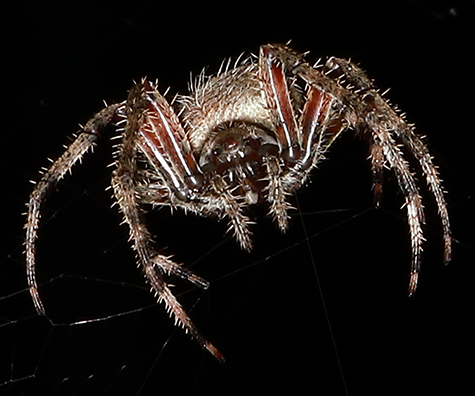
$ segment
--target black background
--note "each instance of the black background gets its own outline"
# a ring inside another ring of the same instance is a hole
[[[19,1],[2,14],[2,100],[0,142],[2,172],[0,234],[0,394],[52,394],[56,395],[111,394],[262,394],[309,391],[323,395],[456,393],[473,391],[473,326],[474,223],[472,146],[474,81],[473,76],[475,5],[474,1],[316,2],[273,5],[144,2],[44,1]],[[45,206],[38,251],[40,289],[47,311],[47,318],[37,317],[27,292],[22,251],[25,202],[41,167],[60,155],[71,134],[106,102],[123,101],[134,81],[144,76],[157,80],[162,91],[171,86],[170,95],[186,92],[189,79],[206,67],[209,75],[217,70],[223,59],[256,52],[261,44],[271,42],[286,43],[290,38],[295,49],[309,52],[309,61],[329,55],[350,58],[361,65],[383,90],[392,87],[388,97],[407,113],[419,132],[426,135],[447,190],[454,235],[454,256],[451,266],[442,266],[441,228],[430,193],[422,186],[427,218],[424,265],[416,298],[406,297],[410,249],[402,197],[388,171],[383,210],[373,210],[367,147],[349,131],[337,144],[306,186],[291,202],[300,209],[293,212],[292,227],[284,236],[256,209],[255,250],[244,254],[226,233],[226,224],[163,210],[147,216],[161,247],[211,282],[211,289],[203,293],[177,281],[176,292],[198,326],[228,359],[222,366],[172,326],[161,306],[156,304],[136,266],[117,208],[109,209],[113,201],[108,187],[112,148],[107,139],[61,184]]]

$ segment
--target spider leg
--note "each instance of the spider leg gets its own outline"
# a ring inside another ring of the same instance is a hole
[[[281,147],[281,155],[288,163],[296,163],[300,157],[300,140],[298,126],[292,105],[283,67],[284,64],[276,58],[271,46],[267,45],[260,48],[259,66],[260,76],[267,101],[268,106],[273,114],[277,128],[276,134],[277,140]]]
[[[372,82],[363,71],[349,61],[333,57],[325,63],[323,70],[326,76],[330,77],[337,80],[342,84],[352,87],[352,90],[358,93],[362,93],[370,91],[377,92]],[[380,207],[383,194],[383,186],[384,178],[383,173],[385,162],[383,148],[378,141],[368,136],[370,147],[370,153],[371,167],[373,179],[373,188],[374,203],[375,207]]]
[[[424,214],[422,202],[415,179],[411,173],[409,166],[395,140],[388,129],[387,125],[383,125],[378,114],[371,114],[366,116],[366,120],[369,132],[371,131],[373,138],[382,149],[384,156],[395,173],[398,181],[399,186],[405,197],[408,222],[410,230],[412,250],[412,258],[411,273],[408,294],[413,295],[417,287],[418,275],[420,271],[422,246],[424,240],[422,228],[424,221]]]
[[[421,197],[415,180],[398,144],[402,142],[419,162],[437,203],[439,215],[442,219],[444,244],[444,261],[449,262],[451,254],[451,234],[448,214],[440,178],[426,147],[413,130],[379,94],[373,86],[372,82],[361,69],[352,63],[343,59],[332,58],[327,62],[323,73],[304,62],[303,57],[287,47],[279,45],[268,45],[266,50],[276,61],[284,64],[289,72],[302,78],[309,86],[308,99],[301,118],[303,128],[312,127],[312,123],[319,118],[314,115],[319,106],[307,104],[322,95],[333,99],[332,113],[345,120],[346,125],[329,122],[330,136],[321,144],[316,144],[313,165],[328,148],[347,124],[359,132],[363,132],[370,143],[372,163],[373,185],[376,206],[380,203],[382,191],[382,174],[385,160],[396,174],[399,186],[405,197],[411,238],[412,254],[411,274],[409,284],[409,295],[415,292],[420,268],[423,238],[422,225],[425,221]],[[319,133],[313,134],[320,138],[325,128],[321,127]],[[305,152],[312,144],[303,145]],[[335,82],[334,78],[341,78],[342,82]],[[304,138],[312,133],[306,132]],[[307,164],[303,160],[302,165]]]
[[[376,204],[378,204],[382,186],[378,181],[381,176],[384,161],[381,161],[381,153],[396,175],[399,186],[405,197],[405,203],[410,232],[412,257],[411,264],[411,272],[408,292],[410,296],[415,292],[420,270],[423,239],[422,225],[424,221],[424,215],[422,202],[416,182],[394,136],[394,130],[400,119],[395,112],[377,92],[373,87],[372,83],[360,69],[348,61],[332,58],[326,65],[326,74],[331,75],[340,65],[345,66],[337,72],[342,73],[348,85],[346,89],[340,84],[328,85],[330,89],[335,91],[341,99],[345,106],[342,112],[349,125],[357,131],[365,133],[365,137],[369,140],[372,153],[376,155],[372,162],[373,180]],[[313,72],[307,69],[302,74],[308,78]],[[314,80],[322,79],[321,75]],[[323,85],[327,85],[327,81],[323,81]]]
[[[179,120],[171,107],[163,96],[145,80],[134,89],[140,90],[140,102],[135,105],[143,109],[141,124],[143,127],[137,126],[137,139],[142,150],[156,170],[167,180],[169,185],[173,186],[173,192],[178,200],[195,199],[195,191],[202,188],[203,176],[196,162]]]
[[[286,230],[288,219],[287,210],[291,207],[286,201],[286,196],[300,187],[306,176],[323,156],[326,150],[340,134],[346,125],[336,117],[336,113],[332,111],[335,101],[331,94],[313,84],[308,85],[307,99],[301,112],[299,125],[297,123],[294,108],[288,88],[286,72],[296,74],[294,70],[302,64],[306,64],[302,56],[287,47],[279,45],[266,45],[261,47],[260,56],[260,68],[261,78],[268,105],[272,112],[277,124],[277,140],[281,148],[285,169],[290,169],[283,178],[282,166],[269,161],[267,165],[269,177],[269,192],[268,199],[271,204],[271,213],[278,223],[281,230]],[[300,176],[303,171],[304,177]]]
[[[27,206],[27,221],[25,226],[26,232],[25,249],[27,265],[27,278],[29,290],[36,310],[40,315],[45,315],[45,309],[38,292],[38,287],[36,277],[36,242],[41,214],[41,207],[47,195],[56,184],[64,177],[67,172],[71,170],[75,163],[81,160],[85,153],[93,147],[96,141],[107,125],[113,121],[121,104],[115,104],[105,108],[89,120],[78,136],[66,150],[61,157],[54,162],[51,166],[43,175],[41,179],[36,185],[30,196]]]
[[[384,178],[383,174],[385,161],[383,147],[376,141],[373,138],[370,144],[370,155],[373,185],[372,185],[374,201],[374,207],[379,208],[381,204],[383,193],[383,184]]]
[[[331,111],[338,106],[337,101],[330,94],[315,86],[308,85],[307,90],[307,100],[302,111],[301,118],[301,124],[303,140],[302,144],[304,154],[297,169],[301,171],[309,172],[319,161],[323,159],[327,150],[346,127],[346,123],[341,120],[338,112]]]
[[[219,204],[223,209],[224,213],[229,217],[229,227],[228,231],[232,230],[242,249],[249,251],[252,249],[251,233],[248,226],[252,223],[248,216],[243,214],[240,203],[236,201],[223,178],[219,174],[215,174],[209,182],[219,198],[220,204]]]
[[[276,221],[281,232],[285,232],[288,228],[289,218],[288,211],[293,207],[287,202],[286,197],[288,194],[284,186],[282,175],[282,168],[277,158],[271,157],[267,159],[266,163],[268,178],[268,185],[266,188],[268,192],[267,199],[270,204],[270,214]]]
[[[174,275],[179,277],[190,282],[203,289],[207,289],[209,286],[209,282],[171,260],[161,255],[157,255],[154,259],[155,263],[158,265],[166,272],[170,275]]]
[[[300,154],[296,170],[308,172],[322,157],[326,151],[345,128],[348,122],[342,121],[345,117],[341,117],[345,107],[338,98],[345,94],[345,90],[336,84],[328,77],[322,74],[306,63],[302,55],[283,45],[273,44],[261,47],[261,58],[267,59],[260,68],[264,70],[262,79],[266,82],[264,86],[270,107],[275,109],[282,124],[289,125],[292,133],[277,135],[279,143],[285,148],[287,139],[300,147],[295,152]],[[307,98],[301,114],[297,137],[293,137],[294,133],[295,118],[287,88],[287,84],[284,78],[284,68],[289,74],[301,77],[307,84]],[[290,140],[286,138],[287,135],[292,136]],[[267,75],[276,77],[267,77]],[[298,161],[294,160],[294,164]]]
[[[447,206],[444,195],[444,191],[441,182],[437,168],[434,164],[426,146],[422,141],[420,137],[413,133],[412,129],[404,124],[401,135],[403,140],[406,145],[409,146],[411,151],[418,160],[426,177],[427,182],[431,189],[437,204],[439,216],[441,218],[443,230],[444,250],[444,263],[447,264],[450,262],[452,254],[452,236]]]
[[[444,262],[447,263],[451,260],[451,244],[452,242],[450,224],[447,207],[442,186],[442,182],[439,176],[437,168],[434,164],[426,146],[415,132],[413,126],[405,122],[403,116],[397,114],[395,110],[380,96],[374,88],[371,81],[359,67],[344,59],[332,58],[327,63],[326,67],[331,70],[335,70],[340,73],[343,73],[348,82],[355,87],[358,93],[363,96],[364,100],[378,112],[381,123],[386,123],[387,129],[393,132],[397,140],[402,142],[407,149],[419,163],[426,178],[426,181],[434,196],[438,209],[439,216],[442,222],[444,246]],[[411,281],[410,294],[415,290],[417,279],[417,275],[413,275],[414,279]]]
[[[283,62],[277,60],[271,45],[261,46],[259,60],[260,77],[268,105],[276,125],[276,138],[281,150],[281,155],[286,165],[294,166],[301,156],[301,144],[299,130],[289,92],[285,74]],[[284,171],[280,162],[270,157],[267,161],[267,171],[269,180],[267,200],[270,204],[270,215],[274,218],[283,233],[287,228],[289,219],[288,211],[291,207],[287,202],[286,197],[290,191],[297,189],[299,185],[295,182],[296,178],[291,177],[281,177]]]
[[[152,238],[143,221],[143,212],[139,205],[141,201],[136,182],[140,173],[136,163],[137,149],[141,149],[164,178],[172,183],[177,200],[192,196],[193,192],[199,185],[198,173],[193,173],[195,165],[184,156],[180,148],[182,144],[180,131],[177,129],[179,124],[174,124],[176,116],[163,97],[150,86],[145,80],[130,91],[126,107],[127,119],[113,177],[112,185],[120,208],[129,227],[130,238],[134,243],[133,248],[137,252],[140,265],[159,302],[163,302],[170,315],[174,317],[176,324],[182,327],[203,347],[219,360],[223,361],[224,357],[198,330],[171,291],[165,279],[166,273],[173,273],[189,280],[203,287],[207,287],[207,282],[185,270],[179,272],[178,265],[162,255],[157,255],[152,245]]]

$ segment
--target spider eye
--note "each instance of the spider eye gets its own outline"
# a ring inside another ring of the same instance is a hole
[[[245,140],[233,135],[231,135],[224,139],[221,144],[224,149],[224,151],[232,152],[236,152],[240,147],[240,146],[244,146],[246,142]]]
[[[200,165],[203,171],[212,171],[216,170],[221,171],[225,168],[235,165],[243,160],[249,151],[249,139],[245,136],[247,132],[241,128],[233,127],[221,130],[220,130],[214,138],[208,142],[200,159]]]

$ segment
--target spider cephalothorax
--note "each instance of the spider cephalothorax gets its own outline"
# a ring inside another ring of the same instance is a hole
[[[287,227],[289,205],[286,198],[304,183],[309,173],[324,156],[339,134],[348,128],[357,131],[369,142],[375,200],[378,206],[382,192],[383,168],[389,168],[393,171],[405,198],[412,249],[412,265],[409,286],[410,295],[416,290],[422,250],[424,213],[416,182],[401,149],[401,144],[417,160],[436,201],[443,228],[444,261],[449,262],[451,255],[451,237],[449,219],[440,178],[426,146],[410,125],[382,98],[368,77],[354,64],[343,59],[331,58],[323,65],[313,67],[306,63],[302,55],[283,45],[263,45],[260,50],[258,63],[252,59],[207,79],[200,75],[188,96],[179,96],[173,108],[152,83],[143,80],[132,88],[125,102],[108,106],[91,119],[64,153],[43,176],[31,195],[28,205],[26,247],[28,284],[37,312],[45,313],[38,291],[35,273],[35,246],[41,206],[48,192],[94,144],[107,125],[114,123],[122,134],[112,176],[112,184],[117,201],[128,225],[140,265],[152,289],[179,325],[217,358],[223,359],[222,354],[201,335],[170,290],[166,278],[172,274],[188,280],[203,288],[209,287],[206,281],[156,251],[144,220],[142,206],[147,205],[179,208],[202,215],[212,215],[228,219],[230,227],[243,249],[251,249],[250,220],[244,211],[248,206],[260,203],[268,204],[270,215],[283,232]]]

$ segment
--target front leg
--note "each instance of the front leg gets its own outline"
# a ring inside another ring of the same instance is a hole
[[[295,166],[295,170],[308,173],[340,134],[348,126],[344,114],[348,109],[339,99],[344,93],[343,88],[334,83],[329,77],[317,71],[306,62],[301,54],[284,45],[275,44],[262,46],[260,64],[261,76],[269,106],[275,113],[275,117],[287,133],[278,133],[277,138],[284,151],[284,158],[290,156],[285,154],[285,149],[292,153],[292,161],[288,161],[290,166]],[[287,74],[293,78],[300,77],[307,83],[307,91],[304,104],[302,109],[295,109],[288,88],[288,82],[292,79],[283,77]],[[296,122],[295,111],[301,111],[298,124]],[[299,146],[291,152],[291,146]]]
[[[166,309],[175,319],[176,324],[184,328],[186,332],[220,361],[224,360],[223,355],[200,333],[173,294],[165,280],[165,275],[170,272],[187,279],[204,288],[208,286],[207,282],[188,271],[180,268],[179,265],[170,260],[165,256],[156,253],[152,243],[152,238],[145,224],[143,217],[143,211],[140,206],[140,197],[136,181],[139,175],[136,162],[138,148],[143,148],[139,136],[151,114],[148,92],[149,84],[141,84],[130,91],[126,109],[126,125],[124,129],[122,142],[116,162],[117,167],[113,174],[113,179],[112,183],[117,201],[129,227],[130,236],[133,241],[133,247],[138,255],[139,262],[147,279],[159,301],[164,303]],[[170,175],[176,182],[175,187],[182,191],[187,188],[184,179],[170,167]],[[163,158],[168,159],[171,154],[162,152]],[[182,162],[179,166],[185,166]]]
[[[261,47],[260,51],[259,64],[260,77],[268,106],[273,117],[276,128],[276,135],[281,150],[280,154],[288,164],[294,164],[299,160],[301,152],[301,145],[298,127],[289,91],[284,68],[286,66],[284,62],[276,57],[276,53],[273,46],[267,45]]]
[[[288,194],[299,187],[298,178],[293,177],[292,172],[286,171],[296,165],[301,156],[302,150],[301,134],[297,123],[285,72],[285,63],[277,58],[273,46],[265,45],[260,48],[259,67],[260,78],[267,104],[276,128],[276,137],[279,148],[279,153],[283,161],[276,158],[268,158],[266,162],[268,177],[268,189],[267,200],[270,205],[270,214],[282,232],[287,231],[289,219],[288,210],[291,208],[286,199]]]
[[[268,107],[276,125],[276,137],[280,147],[280,154],[284,161],[279,163],[272,159],[268,161],[269,187],[268,201],[271,205],[270,213],[277,221],[279,227],[283,232],[287,228],[288,218],[287,211],[289,207],[286,201],[286,196],[299,188],[312,168],[323,156],[326,150],[333,142],[345,127],[345,123],[335,116],[334,106],[338,103],[333,95],[320,87],[309,84],[305,103],[302,109],[295,97],[301,95],[294,87],[292,92],[289,87],[299,68],[306,64],[302,56],[289,48],[281,45],[266,45],[261,47],[259,64],[260,76]],[[301,112],[298,123],[296,113]]]
[[[196,193],[203,187],[203,175],[198,167],[185,133],[176,114],[163,96],[148,82],[148,81],[144,80],[132,90],[128,100],[136,109],[140,109],[140,119],[128,121],[135,123],[136,135],[131,144],[137,141],[141,150],[146,156],[149,162],[162,177],[170,188],[171,193],[180,201],[186,201],[196,199]]]

